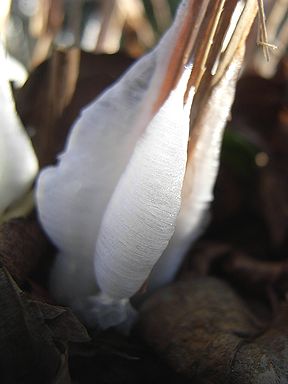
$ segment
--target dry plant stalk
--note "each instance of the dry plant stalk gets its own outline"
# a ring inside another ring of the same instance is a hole
[[[125,24],[130,25],[135,31],[138,36],[140,42],[141,42],[147,47],[151,47],[155,39],[154,38],[154,33],[152,28],[145,16],[144,6],[140,0],[108,0],[102,3],[102,22],[95,49],[95,52],[104,52],[113,53],[119,50],[121,37]]]
[[[64,51],[60,50],[54,50],[51,60],[51,69],[50,74],[51,78],[50,93],[50,104],[52,107],[53,112],[52,115],[52,121],[54,121],[60,117],[67,106],[69,104],[74,93],[79,72],[80,56],[80,49],[75,47]]]
[[[183,64],[186,65],[190,58],[195,58],[188,88],[193,86],[199,90],[200,81],[202,84],[201,89],[205,88],[205,92],[209,94],[208,88],[213,86],[220,80],[239,47],[243,45],[249,32],[257,11],[257,3],[253,0],[247,0],[230,40],[224,50],[222,50],[224,39],[234,10],[239,0],[216,0],[216,4],[205,0],[200,2],[194,1],[189,6],[185,20],[183,20],[182,29],[179,33],[178,40],[176,44],[177,48],[169,64],[166,76],[160,89],[158,99],[155,105],[155,111],[161,105],[181,75]],[[218,68],[212,76],[211,72],[216,63]]]
[[[259,8],[258,12],[259,16],[259,20],[258,39],[258,45],[262,45],[265,58],[268,63],[270,60],[270,54],[269,49],[276,49],[276,46],[273,45],[268,43],[268,35],[266,25],[266,19],[264,7],[263,0],[258,0],[258,8]]]
[[[69,104],[74,94],[79,73],[80,60],[81,52],[79,48],[75,47],[66,50],[54,49],[50,60],[48,63],[48,79],[49,79],[45,96],[46,101],[44,113],[45,119],[44,117],[42,128],[42,133],[39,137],[38,141],[39,151],[39,161],[41,165],[44,158],[50,158],[49,153],[51,146],[50,146],[54,141],[57,134],[56,122],[62,115],[65,109]]]
[[[112,51],[115,50],[115,47],[111,40],[114,40],[111,35],[113,34],[119,35],[119,30],[122,30],[123,24],[123,20],[118,20],[119,16],[115,14],[116,10],[117,0],[110,0],[102,4],[102,19],[101,28],[98,37],[95,49],[95,52],[101,52],[106,50],[105,47],[108,34],[110,34],[110,41],[110,45],[112,45]],[[119,41],[116,41],[116,51],[119,47]],[[113,33],[114,29],[117,31]],[[108,52],[111,50],[109,48]],[[116,24],[116,27],[113,26]]]

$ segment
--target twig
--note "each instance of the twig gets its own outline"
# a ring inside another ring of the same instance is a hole
[[[267,30],[266,27],[266,18],[264,9],[263,0],[258,0],[258,12],[259,22],[258,35],[258,39],[257,44],[262,45],[265,58],[268,62],[270,59],[269,52],[267,44],[268,44]]]
[[[288,29],[287,12],[288,0],[276,0],[271,10],[270,14],[268,14],[267,19],[266,27],[267,33],[272,44],[267,43],[267,49],[275,49],[277,45],[277,50],[274,54],[270,56],[270,60],[269,62],[262,60],[262,56],[257,51],[254,55],[253,60],[253,66],[256,71],[262,76],[266,77],[270,77],[274,75],[276,71],[277,66],[287,46],[288,40]],[[262,40],[259,36],[258,39]],[[258,34],[261,32],[258,30]]]

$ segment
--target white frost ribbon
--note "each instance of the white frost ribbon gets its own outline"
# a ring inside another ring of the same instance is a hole
[[[203,111],[197,125],[192,127],[192,135],[194,130],[197,136],[194,147],[189,154],[183,186],[182,195],[181,209],[176,221],[176,229],[170,241],[168,246],[156,265],[149,279],[150,283],[150,290],[154,290],[165,284],[173,279],[178,271],[183,259],[192,243],[200,236],[205,228],[209,218],[209,212],[210,204],[213,200],[213,190],[219,167],[220,153],[224,129],[229,116],[231,107],[234,99],[236,83],[241,66],[242,56],[238,55],[232,62],[221,80],[213,90]],[[193,135],[191,140],[194,140]]]
[[[119,182],[107,207],[101,226],[96,246],[95,263],[95,268],[98,284],[103,291],[115,298],[120,298],[130,297],[139,290],[150,273],[157,260],[160,258],[175,230],[176,220],[180,209],[182,187],[187,161],[187,146],[189,135],[189,117],[192,99],[183,107],[183,101],[191,69],[185,69],[180,82],[148,126],[145,132],[137,143],[132,156]]]
[[[35,177],[38,170],[38,163],[32,145],[28,136],[24,129],[15,109],[14,98],[13,100],[11,89],[9,82],[8,71],[4,50],[0,41],[0,217],[8,207],[19,199],[30,187]]]

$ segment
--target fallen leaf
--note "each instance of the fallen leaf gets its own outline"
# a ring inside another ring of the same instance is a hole
[[[41,383],[70,384],[70,379],[68,365],[68,342],[86,342],[90,340],[86,330],[69,310],[30,300],[23,291],[21,291],[6,269],[1,266],[0,271],[0,352],[1,370],[0,374],[1,382],[9,384]]]
[[[275,318],[269,325],[260,319],[256,319],[249,310],[244,301],[224,282],[211,277],[199,278],[187,275],[185,279],[161,290],[145,302],[141,309],[138,330],[147,343],[165,359],[176,371],[200,383],[231,383],[236,384],[253,383],[286,383],[288,376],[287,360],[288,354],[288,335],[287,326],[288,308],[287,304],[283,304]]]

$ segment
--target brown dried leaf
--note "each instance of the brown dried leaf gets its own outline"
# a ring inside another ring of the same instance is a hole
[[[30,303],[35,307],[35,311],[38,310],[39,315],[48,326],[53,334],[53,337],[66,343],[67,342],[78,343],[89,342],[90,338],[85,327],[82,325],[70,309],[71,308],[67,308],[50,305],[46,303],[34,301]]]
[[[227,284],[213,278],[198,278],[187,276],[186,280],[181,281],[160,291],[153,296],[142,306],[138,328],[145,340],[178,372],[200,383],[231,383],[235,384],[286,383],[288,375],[287,362],[288,341],[287,320],[288,314],[287,303],[283,305],[276,318],[269,326],[264,328],[252,315],[248,310],[245,304]]]
[[[236,354],[231,371],[230,382],[237,384],[248,383],[254,384],[259,383],[263,384],[286,383],[288,375],[287,359],[288,357],[288,334],[287,330],[288,310],[287,304],[283,304],[282,307],[274,321],[266,331],[254,340],[248,343],[243,344]]]
[[[80,343],[90,341],[86,329],[79,322],[70,310],[30,300],[18,287],[5,268],[0,268],[0,351],[1,371],[0,376],[4,383],[45,383],[70,384],[70,379],[68,365],[68,342]]]
[[[57,373],[61,358],[61,353],[57,348],[53,341],[49,330],[42,321],[40,321],[32,310],[28,302],[7,271],[1,267],[0,272],[0,351],[1,371],[0,375],[3,383],[50,383]]]

